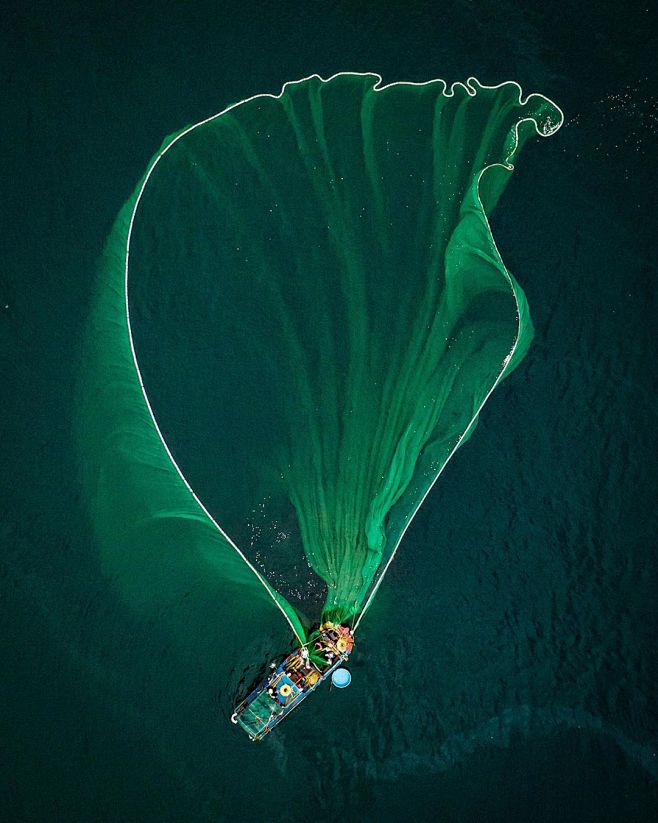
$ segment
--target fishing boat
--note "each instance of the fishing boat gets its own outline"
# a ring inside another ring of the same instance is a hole
[[[310,637],[308,642],[295,650],[279,663],[271,663],[272,670],[268,677],[257,685],[235,709],[231,717],[232,722],[243,728],[252,740],[260,740],[288,715],[324,681],[333,675],[337,685],[346,685],[350,680],[346,671],[339,672],[341,666],[348,658],[354,646],[353,632],[349,627],[325,621]],[[342,673],[342,677],[335,676]]]

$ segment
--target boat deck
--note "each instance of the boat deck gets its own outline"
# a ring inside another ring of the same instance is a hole
[[[260,740],[290,713],[341,665],[348,659],[354,644],[351,632],[347,627],[326,623],[313,633],[308,643],[289,654],[272,672],[266,679],[259,683],[236,708],[231,720],[245,730],[252,740]]]

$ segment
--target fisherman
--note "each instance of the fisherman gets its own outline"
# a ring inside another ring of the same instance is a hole
[[[301,656],[304,662],[304,666],[306,669],[310,669],[311,665],[310,666],[309,654],[308,650],[304,645],[301,649]]]

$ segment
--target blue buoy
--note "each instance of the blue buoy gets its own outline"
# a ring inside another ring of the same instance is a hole
[[[351,680],[351,674],[347,669],[343,668],[338,668],[333,671],[331,678],[333,686],[334,685],[338,688],[345,688],[350,684]]]

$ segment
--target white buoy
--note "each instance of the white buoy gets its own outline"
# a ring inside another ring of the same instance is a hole
[[[350,684],[351,680],[351,673],[347,669],[343,668],[338,668],[333,671],[331,678],[333,686],[334,685],[338,688],[345,688]]]

